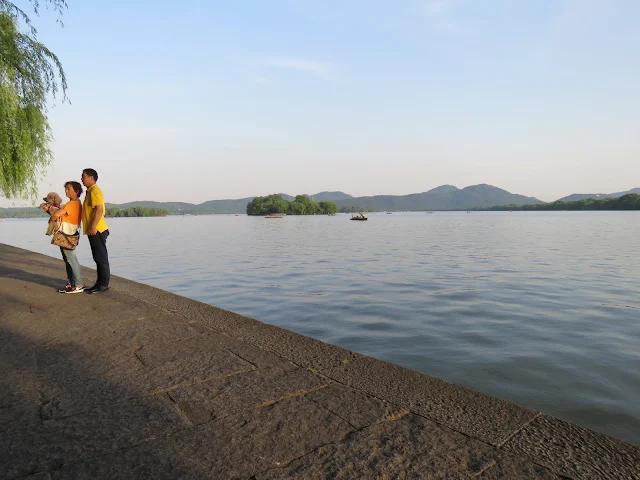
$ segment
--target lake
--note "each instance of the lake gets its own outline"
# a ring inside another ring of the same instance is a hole
[[[640,212],[437,212],[433,214],[415,213],[371,214],[367,222],[349,222],[349,215],[301,217],[286,217],[282,219],[226,215],[109,219],[111,235],[108,241],[113,274],[139,281],[368,355],[488,393],[640,445]],[[59,252],[44,234],[46,219],[0,221],[0,242],[59,257]],[[78,253],[82,264],[93,267],[88,242],[82,238]]]

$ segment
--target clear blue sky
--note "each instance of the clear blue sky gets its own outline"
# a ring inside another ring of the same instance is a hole
[[[295,194],[338,189],[354,195],[405,194],[425,191],[442,184],[467,185],[485,183],[549,201],[574,192],[613,192],[640,186],[640,2],[636,0],[244,0],[224,1],[70,0],[62,29],[46,10],[36,22],[40,39],[59,55],[68,76],[71,105],[57,103],[50,113],[55,139],[55,162],[42,183],[42,191],[59,190],[65,180],[79,178],[82,167],[97,168],[108,201],[156,200],[198,202],[280,192]]]

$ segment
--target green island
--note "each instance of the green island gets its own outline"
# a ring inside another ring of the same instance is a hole
[[[324,201],[317,202],[304,195],[297,195],[292,201],[284,200],[280,194],[274,194],[263,197],[256,197],[247,204],[246,211],[247,215],[253,216],[275,214],[300,215],[329,214],[334,214],[338,212],[338,209],[334,202]]]
[[[467,209],[475,211],[565,211],[569,210],[573,211],[586,210],[640,210],[640,194],[627,194],[617,198],[610,198],[600,199],[588,198],[577,201],[556,201],[548,203],[519,205],[502,205],[490,207],[479,207]]]

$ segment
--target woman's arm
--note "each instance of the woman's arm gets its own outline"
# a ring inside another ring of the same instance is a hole
[[[67,213],[66,210],[62,207],[52,215],[51,216],[52,219],[56,219],[68,214]]]

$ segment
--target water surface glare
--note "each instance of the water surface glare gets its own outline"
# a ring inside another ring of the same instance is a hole
[[[640,212],[501,212],[489,213],[429,213],[371,214],[368,222],[351,222],[346,215],[270,219],[242,216],[173,216],[162,218],[109,219],[111,233],[108,242],[113,274],[154,286],[488,393],[640,445]],[[59,257],[58,248],[48,244],[44,219],[0,221],[0,242]],[[83,265],[93,266],[87,239],[82,239],[78,254]]]

